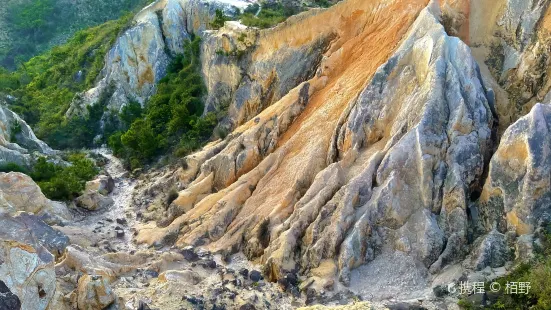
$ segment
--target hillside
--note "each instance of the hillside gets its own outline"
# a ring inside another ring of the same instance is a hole
[[[117,19],[126,12],[133,11],[151,1],[144,0],[129,0],[115,1],[93,0],[5,0],[0,9],[0,66],[13,70],[21,63],[55,46],[65,42],[78,31],[89,27],[98,25],[112,19]]]
[[[41,192],[33,181],[14,171],[0,175],[0,189],[11,207],[0,214],[0,274],[0,304],[20,304],[21,309],[291,309],[549,309],[551,252],[551,93],[550,68],[551,2],[543,0],[361,0],[325,1],[157,0],[134,15],[80,32],[66,44],[27,62],[27,70],[0,74],[0,88],[13,110],[29,120],[37,135],[56,148],[84,148],[101,169],[89,168],[81,187],[60,206],[44,197],[35,211],[15,200],[21,188]],[[526,294],[509,294],[510,283],[530,283]],[[36,262],[28,274],[14,262],[28,256]],[[486,284],[486,292],[465,291],[465,282]],[[487,289],[493,281],[502,287],[497,293]]]

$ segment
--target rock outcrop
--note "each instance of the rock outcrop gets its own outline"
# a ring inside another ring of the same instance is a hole
[[[182,182],[191,181],[174,202],[182,208],[181,215],[165,228],[146,225],[137,238],[141,242],[160,243],[173,233],[179,233],[178,245],[208,245],[211,249],[224,252],[244,251],[250,258],[260,257],[270,280],[277,280],[289,273],[324,274],[324,279],[333,278],[349,283],[352,270],[375,259],[384,261],[397,255],[405,256],[423,274],[459,259],[467,249],[467,209],[473,189],[481,185],[485,163],[490,159],[494,123],[492,91],[486,87],[468,46],[457,38],[449,37],[440,23],[438,6],[434,5],[421,11],[427,2],[391,1],[384,6],[358,1],[345,1],[328,11],[312,13],[297,17],[296,23],[273,28],[273,32],[289,33],[293,27],[310,30],[313,23],[331,25],[331,43],[315,76],[292,90],[280,100],[240,127],[225,140],[187,158],[188,168],[178,173]],[[301,32],[291,37],[283,36],[281,45],[301,39]],[[389,14],[401,15],[392,21],[381,17]],[[324,39],[324,27],[314,30]],[[317,268],[334,271],[329,273],[317,272]],[[413,287],[401,287],[403,295]],[[382,273],[381,277],[401,276]],[[354,14],[361,9],[365,14]]]
[[[496,110],[499,116],[500,128],[500,134],[512,123],[522,116],[528,113],[534,104],[541,101],[551,88],[551,83],[548,78],[550,72],[549,62],[551,30],[551,7],[548,1],[531,0],[525,1],[503,0],[494,1],[490,0],[447,0],[442,2],[445,15],[445,22],[448,32],[458,36],[473,48],[473,54],[480,64],[485,81],[490,85],[496,93]]]
[[[8,164],[15,164],[24,167],[29,167],[33,158],[32,153],[35,152],[46,155],[53,155],[55,152],[45,143],[37,138],[28,124],[16,114],[3,105],[5,104],[0,98],[0,166],[5,166]]]
[[[21,303],[21,309],[38,310],[42,310],[47,309],[56,290],[56,281],[54,267],[54,258],[44,247],[40,246],[35,247],[14,241],[4,240],[0,240],[0,278],[7,288],[18,297]]]
[[[133,21],[133,25],[120,36],[105,57],[105,65],[100,75],[100,79],[95,87],[83,93],[77,95],[66,115],[86,113],[86,106],[96,104],[100,101],[104,102],[109,110],[117,112],[130,101],[135,101],[143,104],[155,91],[156,83],[165,75],[169,63],[172,56],[183,52],[183,46],[186,39],[193,35],[201,36],[207,29],[211,29],[210,23],[214,18],[216,9],[223,9],[229,16],[236,13],[234,9],[236,5],[242,8],[249,4],[243,1],[219,0],[215,1],[193,0],[158,0],[148,6],[136,15]]]
[[[86,184],[86,193],[77,199],[77,205],[96,212],[79,212],[90,218],[59,228],[72,238],[74,244],[68,245],[64,236],[30,214],[13,215],[22,209],[40,215],[51,213],[47,198],[37,202],[10,192],[20,174],[0,174],[0,186],[9,215],[0,215],[0,222],[15,221],[9,227],[27,226],[41,234],[8,230],[6,238],[30,244],[27,251],[46,248],[60,258],[57,270],[60,300],[80,309],[101,309],[124,301],[127,308],[231,307],[244,309],[290,307],[287,296],[295,296],[295,304],[361,297],[378,301],[405,300],[430,309],[442,308],[439,300],[424,300],[437,295],[438,290],[461,279],[486,279],[507,273],[511,261],[532,259],[542,239],[543,227],[551,223],[551,137],[551,96],[548,76],[550,1],[477,0],[383,0],[379,1],[345,0],[328,9],[314,9],[292,17],[270,29],[248,28],[233,20],[217,31],[209,30],[216,7],[229,11],[232,1],[160,0],[145,8],[110,50],[98,86],[76,98],[69,115],[105,99],[110,110],[119,110],[131,99],[143,104],[155,90],[155,85],[165,73],[169,59],[183,50],[183,42],[193,34],[202,36],[201,55],[202,71],[208,91],[205,112],[229,109],[228,118],[219,125],[233,131],[183,159],[181,167],[154,168],[140,176],[136,186],[129,178],[116,186],[107,175]],[[121,207],[135,188],[132,205],[135,213]],[[4,281],[9,291],[18,296],[20,288]],[[379,304],[359,303],[358,307],[377,309]],[[274,287],[289,294],[275,297]],[[91,225],[81,230],[76,223],[86,223]],[[246,259],[262,264],[253,268]],[[152,247],[137,247],[130,240]]]
[[[0,213],[7,213],[13,215],[20,211],[28,212],[38,215],[46,222],[50,224],[59,223],[70,218],[70,215],[66,207],[63,203],[53,201],[47,198],[41,191],[40,187],[28,176],[22,173],[14,172],[8,173],[0,173]]]
[[[510,232],[519,236],[535,233],[539,227],[543,227],[551,222],[551,181],[549,177],[551,170],[551,159],[549,155],[551,151],[551,143],[549,131],[551,127],[551,106],[547,104],[536,104],[532,109],[529,114],[521,118],[508,128],[501,139],[499,146],[489,166],[489,175],[481,196],[481,211],[487,229],[496,229],[503,233]]]

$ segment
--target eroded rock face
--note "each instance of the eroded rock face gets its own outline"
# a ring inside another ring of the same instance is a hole
[[[228,22],[225,27],[218,31],[205,34],[202,46],[202,69],[206,82],[209,96],[206,100],[205,112],[218,110],[228,106],[229,112],[230,130],[246,122],[280,99],[299,84],[310,79],[315,74],[330,43],[337,35],[337,30],[323,27],[312,29],[306,25],[311,15],[319,14],[319,11],[314,11],[291,17],[283,24],[277,26],[273,29],[260,30],[246,27],[236,22]],[[288,33],[289,30],[304,22],[304,30],[308,29],[311,33]],[[301,41],[298,45],[295,41]]]
[[[293,266],[293,240],[303,234],[301,268],[314,268],[324,259],[337,255],[340,278],[347,283],[350,270],[370,260],[378,253],[388,251],[401,251],[411,255],[428,267],[438,270],[441,265],[457,259],[465,248],[467,223],[466,209],[471,189],[480,181],[485,161],[489,160],[493,116],[486,89],[480,78],[478,67],[466,45],[456,38],[448,37],[434,12],[427,9],[422,12],[402,46],[377,72],[368,86],[341,116],[341,123],[335,129],[328,160],[336,160],[341,169],[347,169],[346,160],[352,160],[366,168],[330,197],[325,198],[326,203],[315,207],[309,202],[318,192],[313,185],[295,208],[295,212],[283,226],[288,228],[265,251],[264,256],[275,271]],[[329,173],[329,169],[318,174]]]
[[[522,116],[528,113],[534,104],[541,101],[551,87],[551,82],[548,78],[550,72],[549,62],[551,30],[551,8],[549,1],[531,0],[524,1],[508,0],[482,0],[478,1],[464,0],[447,0],[442,2],[448,32],[459,37],[472,47],[474,56],[480,63],[485,80],[496,90],[497,99],[496,110],[499,116],[500,125],[499,132],[501,133],[512,123]]]
[[[538,228],[551,222],[551,186],[549,176],[551,172],[551,143],[549,131],[551,124],[551,106],[547,104],[536,104],[529,114],[518,120],[505,131],[498,148],[490,164],[489,177],[485,185],[481,198],[481,210],[484,215],[485,224],[488,229],[495,228],[502,232],[513,231],[518,235],[531,234]]]
[[[437,271],[441,266],[457,259],[466,248],[467,208],[472,188],[480,185],[484,164],[489,158],[494,118],[492,113],[493,95],[486,89],[469,48],[457,38],[448,37],[438,19],[440,11],[434,6],[422,11],[409,30],[378,20],[378,14],[386,14],[365,4],[348,1],[334,7],[345,17],[349,8],[361,6],[382,24],[373,24],[387,41],[395,34],[402,33],[406,37],[393,55],[390,47],[381,61],[381,68],[370,67],[374,75],[359,73],[367,61],[374,62],[367,52],[369,43],[378,40],[360,32],[357,36],[335,38],[341,45],[340,49],[335,46],[327,52],[317,76],[294,89],[281,100],[238,129],[236,134],[219,143],[217,153],[195,165],[209,151],[188,157],[189,168],[181,174],[181,180],[197,175],[173,203],[181,203],[183,214],[165,229],[145,229],[138,239],[143,241],[164,239],[165,234],[181,231],[177,244],[208,244],[221,251],[243,250],[251,258],[261,256],[267,276],[274,281],[290,272],[315,270],[323,263],[336,266],[326,277],[337,277],[347,284],[351,270],[381,255],[401,252],[412,259],[413,264]],[[310,16],[312,20],[327,18],[322,14]],[[416,17],[412,8],[404,18]],[[397,11],[403,3],[395,1]],[[303,24],[313,22],[304,17]],[[214,188],[217,192],[208,194]]]
[[[4,240],[0,240],[0,277],[8,289],[19,298],[21,305],[21,309],[38,310],[47,309],[56,289],[54,265],[54,258],[44,247],[40,246],[35,247],[14,241]]]
[[[134,19],[134,25],[120,36],[105,57],[105,66],[101,73],[101,78],[95,87],[76,96],[67,112],[68,116],[82,113],[86,113],[86,106],[96,104],[100,99],[105,101],[109,110],[118,112],[130,101],[135,101],[143,104],[155,92],[156,84],[166,73],[167,67],[172,56],[183,52],[184,41],[193,34],[201,36],[206,30],[211,28],[210,23],[214,17],[216,9],[221,9],[230,15],[235,13],[231,5],[245,6],[249,3],[242,1],[232,1],[220,0],[216,1],[194,0],[159,0],[144,8]]]
[[[71,217],[63,203],[52,201],[45,197],[40,188],[30,177],[24,174],[16,172],[0,173],[0,211],[13,215],[20,211],[28,212],[38,215],[46,222],[50,224],[59,223]]]
[[[45,143],[37,138],[30,127],[16,114],[3,105],[6,105],[0,98],[0,165],[4,166],[11,163],[28,168],[32,161],[32,152],[37,152],[46,155],[53,155],[55,152]]]

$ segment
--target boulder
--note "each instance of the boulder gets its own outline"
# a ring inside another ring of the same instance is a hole
[[[41,191],[40,187],[28,176],[22,173],[14,172],[8,173],[0,173],[0,213],[3,212],[13,215],[17,212],[22,211],[32,213],[42,217],[48,224],[58,224],[70,218],[70,215],[65,205],[61,203],[49,200]]]
[[[107,195],[111,193],[114,189],[115,185],[115,183],[112,177],[104,175],[99,175],[96,179],[86,182],[85,188],[85,192],[89,192],[94,191],[99,193],[103,195]]]
[[[56,282],[54,266],[54,258],[43,246],[33,246],[10,240],[0,240],[0,278],[8,289],[19,298],[21,305],[21,309],[30,310],[42,310],[47,309],[56,290]],[[11,296],[12,302],[16,303]],[[1,292],[0,296],[4,296]]]
[[[80,207],[88,210],[93,211],[101,209],[108,208],[114,203],[113,199],[111,197],[107,197],[95,191],[86,191],[84,194],[76,198],[76,204]]]
[[[201,276],[196,272],[189,270],[169,270],[164,272],[159,275],[159,281],[164,282],[170,281],[175,282],[179,282],[187,284],[195,285],[199,283],[203,280]]]
[[[0,214],[0,239],[5,240],[15,240],[22,243],[37,246],[44,246],[48,251],[56,256],[60,256],[64,253],[65,249],[69,244],[69,238],[61,232],[49,226],[37,216],[27,213],[21,213],[14,217],[7,214]]]
[[[102,276],[86,274],[79,278],[77,289],[77,308],[80,310],[102,310],[115,302],[115,296],[110,286],[108,279]]]

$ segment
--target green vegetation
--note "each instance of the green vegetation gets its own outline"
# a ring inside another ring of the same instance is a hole
[[[314,0],[314,4],[318,6],[323,8],[327,8],[331,6],[333,4],[327,0]]]
[[[34,166],[30,175],[37,183],[40,187],[42,191],[48,198],[58,200],[69,200],[77,197],[83,191],[86,181],[90,180],[97,175],[98,171],[94,164],[94,162],[88,159],[82,154],[72,154],[67,158],[71,165],[66,167],[62,167],[48,162],[43,158],[40,158]]]
[[[512,273],[495,281],[499,283],[501,288],[500,294],[492,305],[486,308],[493,309],[546,310],[551,308],[551,287],[550,283],[551,275],[551,225],[542,236],[542,247],[535,250],[536,256],[534,260],[530,262],[518,265]],[[527,294],[506,294],[505,289],[508,282],[530,282],[530,288]],[[458,304],[462,309],[476,309],[478,308],[469,301],[463,298]],[[485,289],[488,293],[490,283],[485,283],[489,286]]]
[[[10,108],[24,118],[33,128],[38,137],[42,139],[54,148],[78,148],[90,146],[94,137],[99,131],[99,121],[105,108],[105,100],[109,94],[104,94],[104,98],[84,115],[69,119],[65,119],[65,113],[76,93],[81,92],[93,86],[98,75],[104,64],[104,56],[121,32],[130,25],[132,15],[128,14],[118,20],[108,22],[99,26],[80,31],[65,44],[54,48],[45,54],[33,58],[20,66],[18,70],[11,73],[4,69],[0,69],[0,93],[7,93],[13,95],[18,100],[11,102]]]
[[[223,27],[225,22],[231,20],[230,18],[226,16],[222,10],[218,9],[216,9],[215,13],[215,17],[213,21],[211,23],[211,27],[214,29],[218,29],[222,27]]]
[[[0,16],[0,26],[4,26],[8,37],[6,42],[0,42],[0,65],[13,70],[32,57],[49,49],[58,42],[63,42],[78,31],[85,28],[98,25],[112,19],[118,18],[125,12],[140,8],[151,0],[120,0],[116,1],[106,0],[84,0],[76,1],[50,0],[7,0],[3,5],[6,9],[5,15]]]
[[[48,162],[46,158],[42,157],[37,160],[32,169],[25,168],[13,163],[9,163],[4,166],[0,167],[0,172],[20,172],[29,175],[40,187],[42,191],[48,198],[56,200],[69,200],[74,198],[81,194],[85,186],[86,181],[90,180],[97,175],[98,170],[93,161],[85,157],[85,155],[80,153],[75,153],[67,156],[66,160],[71,164],[67,166],[63,166]]]
[[[182,156],[202,146],[211,136],[220,116],[212,113],[202,119],[203,105],[202,99],[205,93],[205,89],[200,72],[200,61],[199,57],[200,39],[197,37],[185,44],[184,54],[176,57],[169,66],[167,75],[158,83],[157,92],[147,103],[143,112],[137,105],[126,107],[121,113],[121,119],[125,128],[112,134],[108,139],[108,144],[117,156],[125,158],[133,169],[138,167],[149,161],[156,156],[174,149],[176,156]]]
[[[290,16],[297,13],[286,9],[282,4],[278,3],[271,4],[263,3],[262,8],[257,16],[254,15],[258,12],[258,4],[253,5],[248,7],[240,17],[241,21],[244,25],[252,27],[265,28],[269,28],[274,26],[286,20]]]
[[[20,133],[21,133],[22,129],[21,124],[18,122],[14,122],[11,127],[10,130],[10,142],[15,142],[16,140],[16,135]]]

